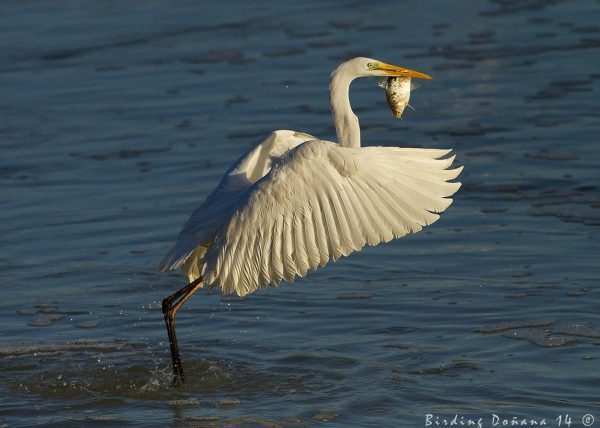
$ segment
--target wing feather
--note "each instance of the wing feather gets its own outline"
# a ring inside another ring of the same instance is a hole
[[[331,210],[334,214],[336,225],[340,239],[341,256],[347,256],[354,249],[353,246],[352,233],[350,228],[351,224],[351,220],[347,217],[345,209],[342,208],[343,204],[340,200],[340,195],[338,190],[329,186],[328,193]]]
[[[315,235],[317,231],[315,224],[313,221],[312,212],[309,205],[308,210],[303,210],[303,224],[304,233],[307,249],[308,262],[310,270],[316,270],[319,265],[320,261],[320,250],[317,244],[317,240]]]
[[[347,237],[353,251],[359,250],[363,246],[365,241],[363,232],[364,230],[360,221],[358,220],[355,207],[352,203],[347,189],[348,185],[346,184],[338,195],[340,204],[340,212],[342,212],[347,221],[348,234]]]
[[[326,265],[330,258],[335,260],[367,245],[374,245],[418,231],[424,226],[435,222],[452,201],[449,197],[459,189],[461,183],[451,182],[460,172],[461,168],[448,169],[455,157],[441,158],[450,152],[445,150],[372,147],[356,149],[344,148],[330,142],[315,140],[298,145],[274,160],[272,170],[256,183],[240,198],[233,213],[224,223],[202,261],[207,283],[221,286],[222,290],[243,295],[271,284],[277,285],[281,280],[292,281],[296,275],[304,276],[308,270]]]
[[[275,219],[272,239],[271,258],[272,276],[271,280],[273,281],[275,285],[279,284],[283,278],[284,274],[284,270],[283,263],[281,258],[282,236],[282,232],[283,216],[279,215]]]
[[[260,272],[259,263],[256,256],[256,248],[258,245],[259,236],[258,235],[258,227],[248,233],[248,239],[246,242],[243,254],[241,258],[242,265],[240,271],[240,277],[237,281],[237,284],[241,282],[245,290],[251,290],[252,285],[246,280]]]
[[[332,257],[334,261],[338,259],[342,255],[340,237],[340,232],[332,211],[330,202],[331,196],[329,193],[328,185],[325,183],[324,192],[319,192],[318,196],[321,208],[321,213],[323,217],[323,225],[326,231],[326,235],[328,243],[328,255]]]
[[[328,258],[331,250],[326,228],[324,227],[323,214],[323,209],[320,204],[318,196],[316,193],[312,193],[313,199],[313,204],[312,217],[315,227],[316,244],[319,251],[319,266],[323,267],[328,262]]]
[[[285,216],[283,223],[282,244],[282,257],[284,268],[284,273],[283,277],[287,282],[292,282],[295,274],[296,273],[294,255],[294,240],[292,237],[292,226],[291,224],[293,213],[292,211],[289,216]]]
[[[375,219],[381,219],[379,228],[380,242],[388,242],[394,238],[393,231],[395,222],[394,218],[396,214],[391,206],[381,194],[380,186],[377,185],[373,186],[369,186],[365,183],[360,182],[360,185],[365,195],[370,199]]]
[[[385,239],[386,232],[389,228],[382,216],[381,210],[377,211],[377,204],[374,199],[374,196],[362,186],[362,181],[357,180],[352,181],[352,185],[357,195],[360,199],[360,203],[364,204],[367,211],[366,220],[369,223],[373,225],[373,230],[374,234],[372,244],[369,245],[376,245],[382,241],[386,242]]]
[[[241,271],[243,267],[248,246],[244,246],[246,241],[252,235],[253,231],[251,230],[247,231],[247,233],[237,233],[236,229],[229,234],[232,238],[233,244],[228,251],[223,252],[221,259],[223,266],[222,272],[226,273],[226,276],[223,281],[226,284],[231,284],[236,283],[243,288],[244,284],[239,282],[239,278],[241,277]],[[230,230],[237,228],[238,224],[231,224]],[[233,257],[227,257],[227,254],[233,254]],[[228,288],[227,292],[232,292]]]
[[[300,277],[304,277],[309,268],[309,264],[306,243],[304,236],[305,236],[304,225],[302,212],[294,214],[293,220],[294,246],[296,254],[295,260],[296,264],[296,271]]]
[[[379,241],[379,236],[375,229],[375,223],[370,212],[361,195],[357,190],[353,181],[349,181],[347,184],[346,191],[351,205],[350,209],[354,209],[356,213],[356,217],[360,224],[361,238],[358,249],[362,248],[365,242],[370,246],[376,245]]]
[[[260,284],[268,284],[273,276],[272,269],[270,261],[270,256],[272,249],[273,236],[272,233],[272,226],[268,225],[264,218],[260,225],[263,227],[264,233],[262,241],[257,247],[259,251],[260,264],[261,268],[260,273]]]

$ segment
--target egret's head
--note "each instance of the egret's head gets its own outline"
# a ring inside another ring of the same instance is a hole
[[[358,57],[341,64],[334,73],[341,72],[349,74],[352,78],[361,77],[388,77],[392,76],[417,78],[424,79],[431,79],[430,75],[402,67],[388,64],[371,58]]]

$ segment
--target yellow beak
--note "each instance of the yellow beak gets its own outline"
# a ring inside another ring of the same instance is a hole
[[[377,65],[377,69],[383,71],[387,74],[391,76],[404,77],[418,78],[423,79],[432,79],[432,77],[424,73],[397,66],[379,62]]]

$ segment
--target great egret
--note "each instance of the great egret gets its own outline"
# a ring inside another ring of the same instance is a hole
[[[459,189],[461,183],[448,181],[457,177],[462,168],[448,169],[455,157],[443,158],[450,150],[386,147],[361,147],[359,122],[352,110],[349,100],[349,87],[354,78],[392,76],[431,79],[426,74],[360,56],[344,63],[331,73],[330,102],[339,144],[319,139],[308,134],[279,129],[237,161],[227,172],[217,187],[192,214],[180,233],[176,243],[159,265],[160,272],[180,267],[191,283],[164,299],[162,307],[168,331],[175,381],[183,380],[183,372],[175,330],[175,314],[198,288],[220,286],[222,293],[236,293],[241,297],[269,284],[278,285],[283,279],[291,283],[296,275],[303,277],[307,272],[368,245],[374,245],[415,232],[436,221],[452,201],[449,197]]]

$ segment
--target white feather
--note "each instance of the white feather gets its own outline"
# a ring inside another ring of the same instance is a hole
[[[194,212],[181,234],[181,239],[168,254],[160,268],[164,270],[181,267],[192,282],[202,272],[208,286],[220,286],[224,293],[235,293],[242,296],[270,284],[277,285],[283,280],[290,282],[297,276],[304,276],[307,272],[368,245],[374,245],[418,231],[424,226],[435,222],[452,201],[448,197],[458,190],[460,183],[448,182],[460,173],[461,168],[448,170],[453,158],[439,159],[449,152],[445,150],[395,148],[389,147],[348,148],[288,131],[277,131],[237,163],[202,207]],[[270,171],[265,160],[276,152]],[[222,198],[230,198],[229,203],[223,203]],[[243,185],[240,176],[248,177]],[[263,169],[258,174],[252,167]]]

